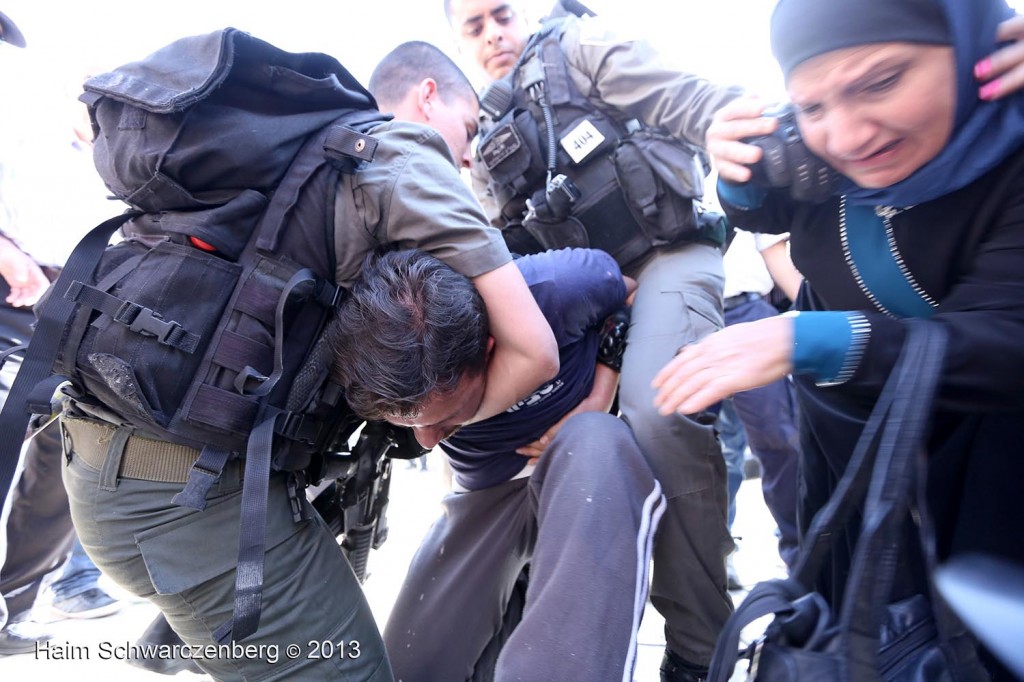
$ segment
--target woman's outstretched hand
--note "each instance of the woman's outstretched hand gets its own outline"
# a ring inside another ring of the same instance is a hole
[[[682,347],[677,354],[656,376],[651,384],[658,392],[653,402],[661,414],[695,414],[736,393],[768,384],[784,377],[792,371],[793,339],[793,321],[790,317],[777,316],[748,323],[732,325],[708,336],[699,342]]]

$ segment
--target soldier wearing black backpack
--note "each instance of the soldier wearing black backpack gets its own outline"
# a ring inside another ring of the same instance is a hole
[[[15,397],[37,406],[62,378],[67,398],[61,420],[68,462],[64,474],[76,527],[89,554],[118,584],[156,604],[187,645],[184,653],[217,679],[392,680],[378,628],[333,534],[304,498],[303,487],[324,474],[323,454],[350,418],[336,384],[327,379],[319,334],[368,252],[398,244],[425,249],[473,279],[495,324],[502,380],[485,396],[477,420],[502,412],[556,372],[559,358],[551,333],[506,248],[459,177],[444,136],[426,126],[387,121],[369,94],[332,57],[288,54],[233,29],[175,42],[152,56],[87,81],[85,100],[96,128],[96,164],[110,190],[133,208],[83,240],[40,312],[41,343],[30,346]],[[121,225],[125,240],[107,248],[108,234]],[[59,377],[41,382],[52,366]]]

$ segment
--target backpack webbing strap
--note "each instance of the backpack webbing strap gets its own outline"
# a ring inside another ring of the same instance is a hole
[[[306,285],[306,296],[313,299],[320,305],[332,305],[337,299],[339,289],[319,277],[310,269],[304,268],[295,272],[283,288],[275,310],[274,339],[274,368],[269,376],[263,376],[253,368],[247,367],[236,377],[235,386],[240,394],[260,397],[269,394],[277,384],[284,372],[284,339],[285,333],[284,316],[289,301],[293,294],[301,295],[301,291],[296,291],[301,285]]]
[[[102,312],[108,315],[115,321],[128,327],[132,331],[147,336],[155,337],[159,342],[190,354],[196,350],[200,341],[199,336],[186,330],[176,321],[166,321],[160,314],[149,308],[134,302],[121,299],[80,281],[74,281],[67,290],[66,297],[85,306]]]
[[[91,323],[91,315],[78,314],[74,319],[66,336],[67,341],[61,352],[57,357],[54,367],[55,372],[62,373],[69,377],[76,376],[76,361],[81,342],[84,338],[86,329]],[[101,291],[107,291],[131,271],[135,269],[144,257],[140,254],[127,259],[108,273],[94,285]]]
[[[0,353],[0,367],[1,369],[10,356],[26,350],[28,346],[27,344],[18,344]]]
[[[792,579],[781,580],[777,579],[759,583],[751,590],[726,623],[717,640],[707,679],[722,682],[732,678],[739,654],[739,646],[742,630],[748,625],[758,619],[771,614],[784,613],[792,610],[792,600],[807,592],[806,588]]]
[[[284,414],[275,410],[271,416],[254,428],[248,441],[243,479],[238,558],[236,576],[234,608],[232,618],[218,628],[212,635],[220,645],[241,640],[257,631],[261,612],[266,526],[272,441],[278,419]]]
[[[261,231],[257,243],[258,248],[268,252],[276,251],[280,242],[281,234],[307,183],[324,165],[329,164],[338,171],[352,172],[359,163],[372,161],[378,144],[376,139],[360,130],[359,126],[368,127],[370,123],[382,120],[379,114],[374,114],[364,120],[354,116],[341,117],[340,121],[351,119],[352,126],[343,123],[333,124],[325,131],[321,131],[311,137],[297,154],[288,172],[278,185],[261,221]],[[332,225],[326,225],[326,229],[332,229]]]
[[[189,470],[185,488],[172,498],[172,503],[202,511],[206,508],[206,497],[213,484],[218,481],[231,455],[230,451],[207,445],[202,450],[199,457]]]
[[[288,223],[288,219],[299,200],[302,190],[318,170],[327,163],[322,147],[323,133],[318,133],[305,143],[292,162],[287,172],[278,185],[261,220],[260,231],[256,243],[257,248],[270,253],[277,252],[283,231]]]
[[[53,287],[53,292],[39,309],[36,327],[20,368],[9,392],[0,417],[0,509],[5,501],[16,470],[30,415],[26,408],[26,400],[33,387],[49,375],[61,341],[66,322],[74,312],[76,304],[62,295],[71,283],[90,278],[113,233],[123,224],[139,213],[129,212],[103,222],[86,235],[72,253]]]

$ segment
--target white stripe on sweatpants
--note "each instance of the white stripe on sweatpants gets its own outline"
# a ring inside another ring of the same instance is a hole
[[[633,623],[622,678],[623,682],[632,682],[636,659],[638,632],[648,596],[649,584],[649,572],[652,556],[654,536],[666,506],[660,483],[655,480],[655,486],[644,502],[636,546],[637,559]]]

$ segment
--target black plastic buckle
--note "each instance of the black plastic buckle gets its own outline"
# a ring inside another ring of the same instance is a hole
[[[299,413],[291,413],[286,418],[283,425],[278,431],[279,434],[288,439],[303,443],[309,445],[315,445],[320,434],[323,422],[310,416]]]
[[[160,343],[167,343],[169,338],[181,325],[173,321],[165,321],[160,314],[155,312],[151,309],[143,307],[139,311],[128,327],[133,331],[148,336],[155,337]]]
[[[287,477],[286,485],[288,494],[289,504],[293,522],[298,523],[310,519],[311,517],[307,510],[307,506],[303,504],[305,498],[304,493],[306,485],[304,480],[300,480],[298,475],[293,473]]]

